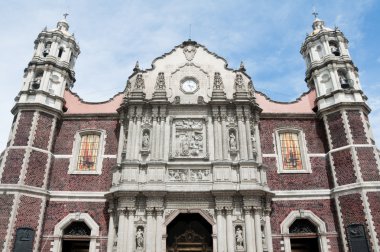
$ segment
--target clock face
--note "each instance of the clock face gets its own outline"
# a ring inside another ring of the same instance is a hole
[[[181,86],[183,90],[183,91],[191,93],[197,90],[198,86],[198,85],[195,81],[191,79],[188,79],[183,82],[182,82]]]

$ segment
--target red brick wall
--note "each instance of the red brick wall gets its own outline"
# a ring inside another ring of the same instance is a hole
[[[325,158],[321,157],[311,157],[310,160],[312,168],[312,173],[277,173],[277,163],[276,158],[272,157],[264,157],[262,163],[268,167],[267,174],[267,178],[269,187],[273,190],[290,190],[323,189],[327,189],[332,187],[332,184],[330,176],[330,169],[327,163]]]
[[[327,115],[327,121],[331,139],[332,144],[332,148],[337,148],[348,145],[348,143],[346,135],[344,128],[344,124],[341,113],[338,111]]]
[[[289,215],[291,211],[296,210],[302,209],[311,211],[324,221],[328,232],[338,232],[338,225],[335,206],[333,201],[328,199],[324,200],[307,200],[277,201],[273,201],[272,204],[271,220],[272,234],[281,234],[280,224],[282,223],[285,218]]]
[[[114,120],[108,119],[100,120],[102,119],[88,119],[84,120],[66,120],[61,123],[58,131],[55,143],[54,150],[54,154],[64,154],[68,155],[72,154],[72,151],[74,140],[75,133],[81,130],[90,129],[100,129],[105,130],[107,135],[106,139],[105,152],[104,154],[109,155],[113,155],[117,154],[118,143],[119,129],[118,121],[115,118]]]
[[[3,251],[3,247],[6,239],[6,234],[8,227],[9,222],[13,205],[14,195],[1,194],[0,197],[0,251]]]
[[[35,198],[23,195],[20,197],[20,201],[16,218],[16,223],[13,232],[13,237],[11,243],[11,247],[13,248],[17,228],[28,227],[28,228],[32,228],[37,233],[38,224],[41,207],[42,200],[39,198]],[[33,247],[36,242],[36,237],[35,237],[33,244]]]
[[[367,195],[369,204],[370,212],[371,210],[372,219],[376,233],[378,238],[380,237],[380,196],[380,192],[368,192]]]
[[[369,240],[368,229],[366,222],[365,215],[364,211],[360,194],[356,193],[358,194],[353,194],[341,196],[338,198],[343,220],[344,230],[346,233],[346,229],[348,225],[353,224],[363,224],[366,230],[366,235],[368,240]],[[347,243],[347,238],[346,241]]]
[[[302,129],[305,135],[306,144],[308,149],[309,153],[326,153],[326,138],[323,124],[315,119],[311,119],[307,120],[303,119],[299,119],[289,120],[281,118],[277,119],[268,119],[262,118],[259,125],[260,131],[260,137],[262,152],[263,154],[275,153],[275,149],[273,136],[276,129],[281,128],[297,128]]]
[[[26,146],[28,142],[29,138],[29,136],[33,120],[34,112],[32,111],[22,111],[24,112],[19,112],[21,113],[16,132],[15,136],[14,145],[15,146]]]
[[[344,150],[343,150],[331,153],[334,164],[335,173],[336,173],[337,184],[339,185],[343,185],[353,183],[355,183],[357,178],[355,174],[354,167],[351,154],[351,150],[350,149],[346,149]]]
[[[53,123],[53,116],[49,115],[45,113],[40,113],[39,118],[37,124],[37,128],[33,144],[34,147],[40,148],[46,150],[48,149],[49,140],[51,132],[51,128]]]
[[[48,161],[48,154],[40,152],[34,151],[32,151],[30,155],[28,166],[26,171],[25,184],[31,186],[42,187],[44,182],[46,166]]]
[[[48,202],[44,218],[43,231],[43,235],[49,235],[53,234],[55,225],[70,213],[79,212],[84,212],[88,213],[99,226],[99,236],[108,236],[108,222],[109,220],[108,207],[107,203],[103,202]],[[106,245],[107,241],[105,239],[105,242],[101,243],[101,247],[99,251],[106,251]],[[50,242],[48,242],[46,246],[50,248]],[[44,239],[41,244],[45,243]],[[47,251],[45,247],[46,252]]]
[[[6,184],[17,184],[19,180],[20,173],[25,153],[25,150],[21,149],[8,149],[8,154],[6,158],[3,174],[2,173],[1,183]]]
[[[363,122],[360,112],[357,110],[347,110],[347,115],[353,141],[354,144],[368,144]]]
[[[111,168],[116,164],[116,158],[107,158],[103,159],[102,174],[100,175],[73,174],[68,174],[69,164],[70,160],[67,158],[63,159],[55,159],[51,171],[49,189],[52,190],[75,191],[108,191],[111,186],[112,178]]]
[[[339,232],[336,211],[333,200],[325,200],[307,200],[301,201],[297,200],[291,201],[272,201],[271,223],[272,233],[274,235],[281,235],[281,224],[291,211],[302,209],[311,211],[319,217],[326,224],[327,232]],[[339,248],[340,246],[338,237],[329,237],[331,246],[333,244],[331,251],[340,251]],[[273,239],[273,245],[274,251],[280,251],[281,243],[282,239]]]
[[[375,157],[374,150],[372,147],[357,147],[356,150],[362,175],[363,180],[366,181],[380,181],[380,176]]]

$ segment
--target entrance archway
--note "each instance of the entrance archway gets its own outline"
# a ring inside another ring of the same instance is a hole
[[[213,228],[211,224],[198,213],[179,213],[170,223],[167,228],[166,248],[167,252],[212,252],[213,250]]]
[[[62,250],[64,252],[89,252],[90,239],[91,231],[90,229],[84,222],[80,221],[74,221],[76,222],[72,222],[69,226],[65,228],[63,233]]]

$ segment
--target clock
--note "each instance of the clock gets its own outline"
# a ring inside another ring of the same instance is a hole
[[[181,89],[186,93],[194,93],[198,88],[198,83],[193,79],[185,79],[181,84]]]

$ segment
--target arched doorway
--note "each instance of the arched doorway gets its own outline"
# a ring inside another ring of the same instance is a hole
[[[166,242],[167,252],[209,252],[213,251],[212,227],[200,214],[196,213],[179,213],[176,217],[167,227],[167,237]]]
[[[291,252],[319,252],[318,237],[318,231],[315,225],[306,219],[296,219],[293,223],[289,228],[291,247]]]
[[[62,245],[62,251],[67,252],[89,252],[90,241],[91,229],[84,222],[80,221],[75,221],[65,228],[63,232]]]

